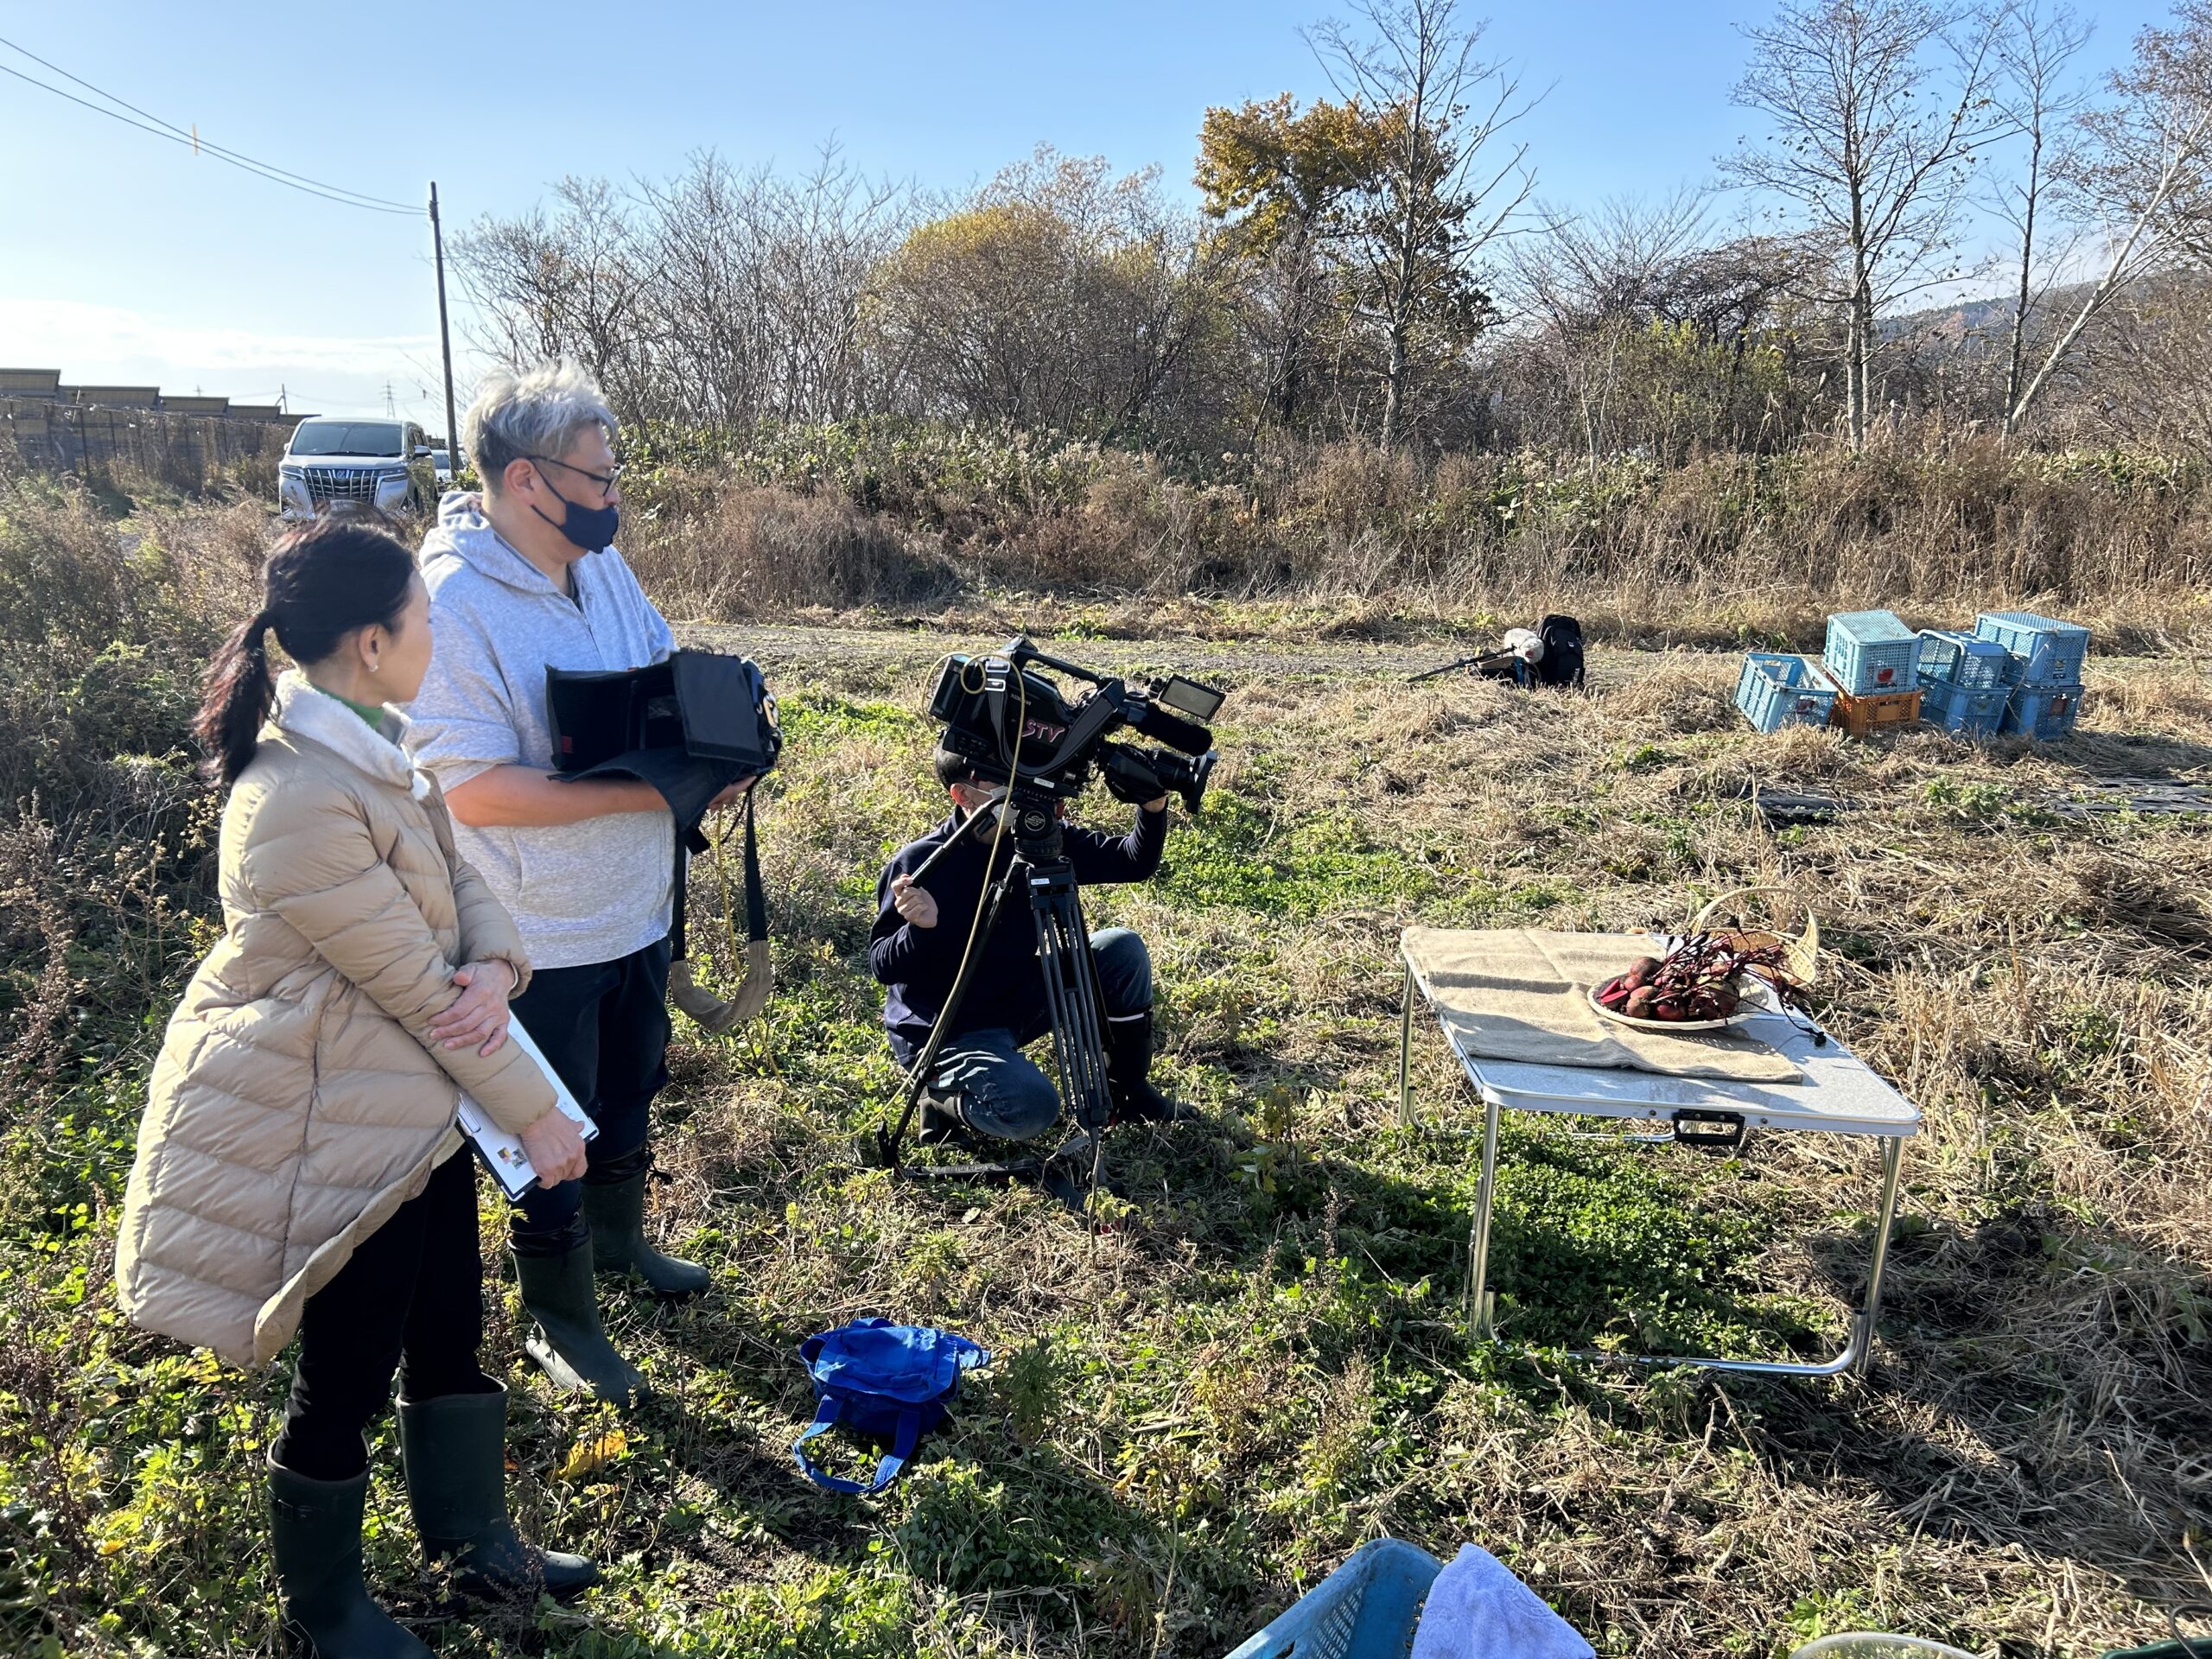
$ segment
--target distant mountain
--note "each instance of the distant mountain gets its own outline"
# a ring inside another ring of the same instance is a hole
[[[1880,331],[1890,340],[1916,339],[1932,344],[1954,346],[1968,353],[1983,349],[2002,349],[2012,328],[2013,295],[1999,294],[1925,308],[1883,320]],[[2043,314],[2069,315],[2087,300],[2092,283],[2063,285],[2045,295],[2031,311],[2031,328]]]

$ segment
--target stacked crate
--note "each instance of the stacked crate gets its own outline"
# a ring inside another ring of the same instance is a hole
[[[1803,658],[1791,654],[1749,652],[1740,671],[1735,700],[1738,707],[1758,730],[1770,733],[1789,724],[1827,726],[1835,697],[1834,689],[1825,682]]]
[[[2011,657],[2002,645],[1967,633],[1923,629],[1919,635],[1916,675],[1922,695],[1921,717],[1923,722],[1958,734],[1985,735],[1996,733],[2008,703],[2009,690],[2005,677]]]
[[[1890,611],[1869,611],[1834,614],[1829,618],[1821,668],[1838,692],[1830,716],[1831,722],[1859,737],[1912,724],[1919,719],[1921,695],[1917,673],[1920,638]]]
[[[2082,707],[2082,680],[2088,645],[2088,630],[2079,626],[2030,613],[1984,613],[1976,619],[1975,636],[1999,645],[2008,653],[2004,673],[2010,691],[1999,730],[2046,741],[2065,736],[2074,729]]]

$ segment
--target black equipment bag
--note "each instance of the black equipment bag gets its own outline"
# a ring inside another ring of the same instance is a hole
[[[1545,615],[1537,630],[1544,648],[1541,660],[1532,666],[1535,683],[1555,687],[1581,687],[1585,682],[1586,667],[1583,633],[1579,620],[1560,614]]]
[[[634,777],[651,784],[669,804],[675,823],[671,996],[709,1030],[722,1031],[760,1011],[770,986],[765,896],[759,867],[753,797],[746,798],[743,850],[748,973],[731,1001],[722,1002],[696,985],[687,954],[688,855],[708,849],[700,826],[712,801],[733,783],[773,768],[783,744],[774,700],[758,666],[751,658],[682,650],[661,663],[628,671],[593,671],[547,669],[547,707],[556,771],[567,781],[594,777]]]
[[[675,750],[689,757],[734,763],[740,775],[772,769],[780,752],[781,737],[764,677],[752,659],[686,650],[643,669],[601,672],[548,669],[548,711],[557,770],[564,773],[583,773],[634,751]]]

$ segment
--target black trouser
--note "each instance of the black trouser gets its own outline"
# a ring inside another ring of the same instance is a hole
[[[587,1145],[587,1179],[608,1165],[626,1163],[646,1143],[651,1102],[667,1082],[665,1055],[671,1028],[665,1000],[672,950],[666,938],[626,957],[604,963],[538,970],[511,1008],[600,1131]],[[524,1195],[512,1217],[514,1242],[525,1254],[546,1254],[573,1225],[582,1204],[581,1181],[571,1180],[550,1188],[534,1186]]]
[[[362,1430],[389,1402],[395,1371],[409,1401],[494,1389],[477,1362],[483,1332],[482,1277],[473,1154],[464,1147],[434,1170],[425,1191],[406,1203],[357,1248],[337,1275],[306,1301],[300,1325],[300,1349],[283,1429],[273,1449],[276,1460],[298,1474],[321,1480],[349,1480],[367,1465]]]

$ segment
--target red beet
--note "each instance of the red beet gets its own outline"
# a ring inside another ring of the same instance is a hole
[[[1601,1006],[1611,1010],[1618,1010],[1623,1007],[1628,1001],[1633,988],[1627,984],[1620,976],[1605,982],[1599,989],[1597,995]]]
[[[1637,959],[1631,963],[1628,970],[1629,974],[1643,981],[1648,981],[1659,971],[1662,964],[1659,959],[1648,956]]]
[[[1654,1017],[1654,1009],[1656,1000],[1656,995],[1649,986],[1637,988],[1630,993],[1626,1001],[1625,1011],[1632,1017],[1647,1019]]]
[[[1691,1017],[1689,1010],[1680,1001],[1672,999],[1656,1000],[1652,1005],[1652,1015],[1663,1021],[1680,1022]]]

